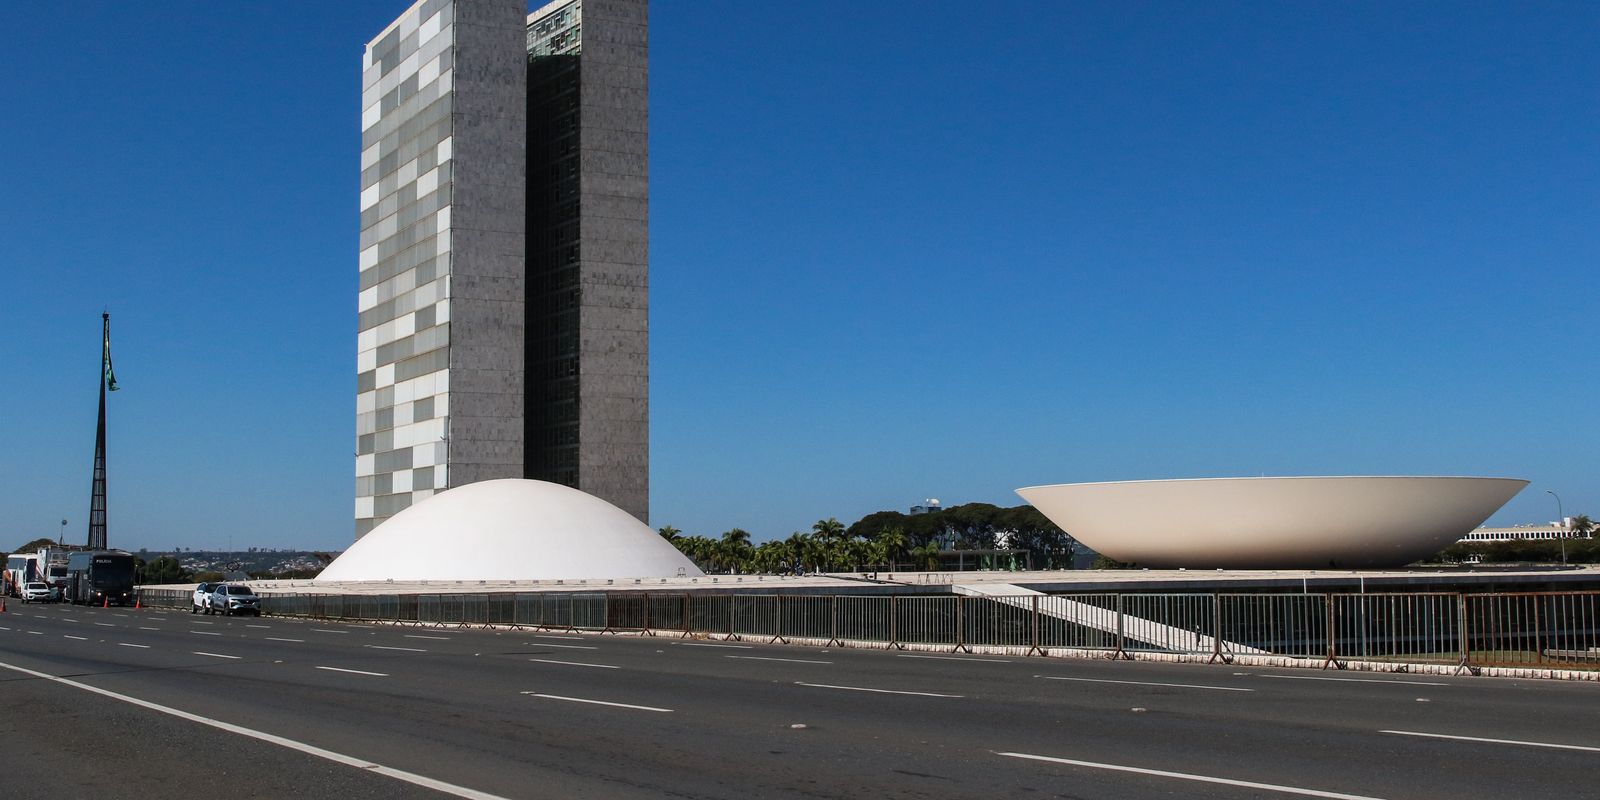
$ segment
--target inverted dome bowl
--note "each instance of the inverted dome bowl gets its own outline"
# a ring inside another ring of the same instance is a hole
[[[1109,558],[1142,566],[1201,568],[1373,568],[1402,566],[1438,552],[1483,522],[1529,483],[1521,478],[1358,476],[1187,479],[1046,485],[1017,489],[1017,493],[1070,535]]]

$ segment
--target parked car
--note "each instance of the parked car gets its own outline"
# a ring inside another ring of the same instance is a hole
[[[29,582],[24,585],[22,592],[23,603],[34,602],[55,602],[60,600],[59,589],[43,582]]]
[[[191,606],[191,613],[197,613],[203,611],[210,613],[209,601],[210,593],[218,584],[213,582],[199,583],[194,591]]]
[[[248,585],[221,583],[214,586],[208,597],[207,613],[222,613],[226,615],[245,614],[260,615],[260,599]]]

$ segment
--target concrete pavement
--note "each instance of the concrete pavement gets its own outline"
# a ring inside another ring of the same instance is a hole
[[[280,797],[302,790],[347,796],[584,797],[1243,797],[1516,798],[1549,793],[1586,796],[1600,742],[1591,722],[1600,687],[1588,684],[1453,677],[1353,674],[1193,665],[955,655],[539,632],[351,625],[299,620],[207,617],[149,610],[30,606],[0,616],[0,694],[41,726],[14,725],[30,749],[6,762],[60,788],[37,796],[159,797],[224,787],[230,797]]]

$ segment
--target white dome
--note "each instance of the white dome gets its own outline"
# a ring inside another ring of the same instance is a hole
[[[1015,491],[1071,536],[1111,559],[1151,567],[1266,569],[1271,568],[1369,568],[1402,566],[1436,553],[1479,525],[1529,483],[1521,479],[1462,477],[1355,476],[1351,477],[1282,477],[1163,480],[1050,485],[1021,488]]]
[[[502,479],[473,483],[447,490],[405,509],[360,538],[321,573],[317,581],[526,580],[675,577],[704,575],[689,559],[632,515],[597,497],[563,485],[527,479]]]

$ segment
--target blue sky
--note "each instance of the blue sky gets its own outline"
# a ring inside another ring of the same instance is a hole
[[[1591,4],[810,3],[658,2],[652,6],[652,522],[712,536],[737,525],[764,539],[930,498],[1017,505],[1014,487],[1055,482],[1262,474],[1465,474],[1525,477],[1534,483],[1492,520],[1507,524],[1554,519],[1556,490],[1569,513],[1600,515],[1600,383],[1593,340],[1600,275],[1600,10]],[[8,289],[0,542],[87,531],[100,311],[111,310],[120,391],[111,397],[110,540],[119,547],[344,547],[352,530],[359,72],[363,44],[408,5],[402,0],[3,4],[0,37],[12,67],[0,81],[0,138],[9,157],[0,203],[0,272]]]

